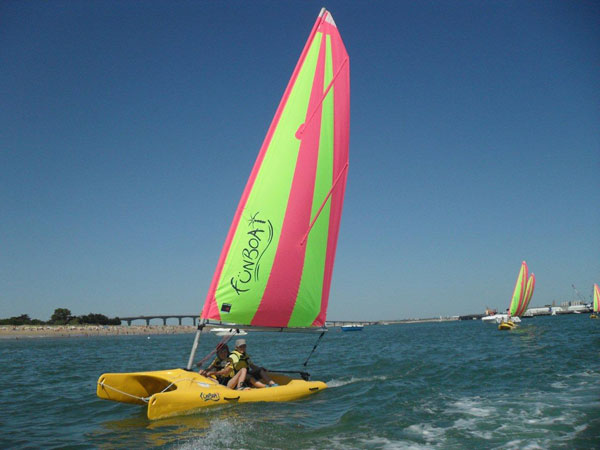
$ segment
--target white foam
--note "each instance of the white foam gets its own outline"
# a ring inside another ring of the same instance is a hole
[[[385,376],[373,376],[375,377],[364,378],[352,377],[348,380],[336,379],[331,380],[326,383],[328,387],[338,387],[350,384],[359,382],[361,383],[379,381],[384,381],[388,378]]]
[[[242,446],[239,440],[243,433],[245,427],[237,421],[227,419],[223,420],[214,420],[210,422],[210,426],[206,430],[206,434],[201,437],[195,437],[177,447],[180,450],[213,449],[234,448],[241,448]],[[235,429],[235,433],[231,432]]]
[[[318,448],[338,449],[357,448],[375,448],[389,450],[403,449],[412,450],[432,449],[432,444],[422,445],[411,441],[401,440],[391,440],[387,438],[378,436],[373,436],[369,438],[358,438],[360,439],[337,436],[339,437],[332,437],[321,442]]]
[[[436,427],[430,424],[426,423],[420,423],[409,426],[405,429],[407,432],[423,439],[428,442],[437,441],[435,442],[440,442],[441,438],[444,437],[446,430],[443,428]]]
[[[361,444],[363,444],[358,447],[365,448],[377,448],[391,450],[399,449],[416,450],[428,449],[432,448],[431,444],[424,445],[420,445],[416,443],[412,442],[402,441],[395,441],[380,437],[374,437],[370,439],[360,439]]]
[[[487,417],[491,415],[496,412],[496,408],[492,407],[486,407],[482,406],[480,401],[473,399],[461,399],[451,404],[451,407],[444,413],[461,413],[477,417]]]

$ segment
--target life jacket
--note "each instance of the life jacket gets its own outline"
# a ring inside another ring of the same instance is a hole
[[[208,369],[214,368],[217,372],[223,369],[230,363],[230,358],[222,359],[218,356],[212,361],[213,362],[209,365]],[[229,374],[221,375],[219,376],[226,378],[230,378],[234,375],[231,371]]]
[[[215,368],[218,370],[225,368],[229,361],[228,359],[221,359],[218,355],[208,367]]]
[[[243,368],[248,368],[252,364],[249,357],[246,353],[242,353],[236,350],[234,350],[229,356],[229,358],[233,364],[234,374],[238,372]]]

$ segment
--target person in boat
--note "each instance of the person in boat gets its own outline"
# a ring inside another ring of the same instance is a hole
[[[217,347],[217,355],[210,365],[205,370],[201,370],[199,373],[204,376],[216,378],[219,383],[226,386],[231,389],[234,389],[241,386],[245,379],[246,373],[241,372],[234,374],[233,364],[229,356],[229,347],[225,344],[219,344]]]
[[[250,357],[246,352],[247,345],[245,339],[237,339],[235,345],[235,349],[229,356],[229,358],[233,364],[234,376],[241,376],[237,383],[238,390],[243,385],[244,381],[254,387],[259,388],[278,386],[269,376],[264,368],[257,366],[251,361]]]
[[[229,347],[225,344],[219,344],[216,349],[217,354],[215,358],[207,368],[199,371],[200,375],[210,377],[215,377],[220,384],[227,385],[232,376],[231,375],[233,368],[231,361],[229,358]]]

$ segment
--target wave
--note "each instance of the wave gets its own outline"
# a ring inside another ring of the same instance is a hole
[[[363,378],[357,377],[352,377],[348,380],[340,379],[333,379],[327,382],[326,383],[328,387],[332,388],[344,386],[349,384],[358,383],[365,383],[379,381],[384,381],[389,378],[386,376],[374,376],[372,377]]]

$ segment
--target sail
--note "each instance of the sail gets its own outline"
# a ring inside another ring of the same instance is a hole
[[[509,308],[509,312],[511,316],[517,316],[517,312],[521,309],[524,302],[525,293],[525,289],[528,278],[528,269],[527,265],[525,261],[523,261],[518,276],[513,293],[512,299]]]
[[[223,248],[202,310],[201,319],[245,326],[299,328],[324,326],[347,176],[349,137],[349,58],[331,14],[323,8],[310,34],[269,128],[241,198]]]
[[[524,298],[522,306],[518,309],[516,315],[520,317],[525,313],[528,307],[532,297],[534,291],[535,285],[535,275],[532,273],[529,277],[525,290]]]
[[[598,285],[599,284],[594,284],[594,288],[593,307],[593,312],[600,312],[600,289]]]

